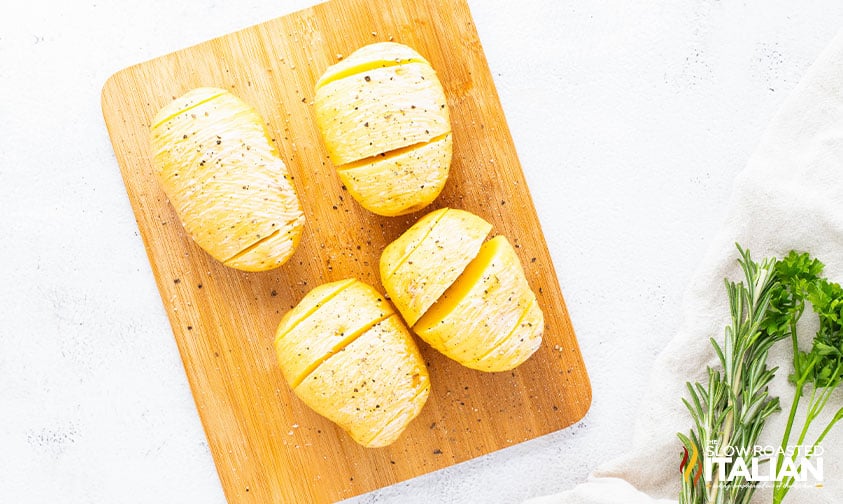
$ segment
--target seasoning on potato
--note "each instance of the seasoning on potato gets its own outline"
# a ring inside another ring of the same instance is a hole
[[[478,254],[456,280],[414,326],[413,330],[434,348],[470,368],[486,371],[502,371],[514,368],[535,352],[539,347],[543,330],[543,315],[527,282],[522,267],[514,249],[505,236],[498,235],[482,245]]]
[[[367,447],[382,447],[394,442],[421,410],[429,396],[430,386],[428,371],[410,332],[388,301],[370,285],[352,278],[318,286],[305,295],[298,305],[284,315],[276,332],[275,349],[282,373],[295,394],[313,410],[339,425],[358,443]]]
[[[441,192],[447,180],[452,156],[452,139],[449,112],[443,88],[431,64],[411,47],[393,42],[381,42],[362,47],[338,63],[328,68],[316,83],[314,106],[317,122],[330,158],[347,190],[364,208],[379,215],[396,216],[420,210],[432,202]]]
[[[441,208],[424,216],[381,252],[380,267],[381,281],[393,302],[411,328],[421,316],[445,291],[457,278],[477,253],[492,227],[487,221],[467,211],[457,209]]]
[[[262,118],[252,107],[226,90],[206,87],[193,89],[163,107],[156,115],[151,126],[153,164],[157,178],[187,232],[198,245],[213,257],[227,266],[248,271],[264,271],[280,266],[289,259],[297,248],[304,222],[304,216],[296,193],[290,181],[287,169],[270,140]]]
[[[381,280],[392,301],[416,334],[438,351],[470,368],[491,372],[510,370],[523,363],[539,348],[544,328],[543,314],[529,285],[517,254],[507,239],[502,234],[483,243],[492,226],[480,217],[462,210],[444,208],[425,215],[384,250],[380,260]]]

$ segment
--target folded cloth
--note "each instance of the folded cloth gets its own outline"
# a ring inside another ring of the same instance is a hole
[[[706,383],[706,367],[718,365],[709,337],[722,341],[729,318],[729,306],[723,279],[743,280],[735,242],[750,250],[755,261],[771,256],[782,257],[792,249],[809,252],[826,264],[825,277],[843,283],[843,32],[839,33],[819,57],[775,117],[744,170],[736,178],[725,221],[695,273],[683,299],[679,331],[657,359],[636,423],[631,451],[596,468],[587,481],[564,493],[530,500],[528,504],[644,504],[675,502],[679,492],[681,476],[679,469],[683,448],[675,433],[688,433],[693,423],[680,398],[687,397],[686,381]],[[784,503],[843,503],[843,422],[830,432],[822,445],[823,481],[796,483]],[[770,387],[772,395],[781,397],[784,411],[769,418],[758,444],[778,448],[795,388],[786,379],[792,368],[789,344],[785,341],[775,345],[769,356],[768,365],[780,367]],[[821,417],[812,424],[821,428],[843,404],[843,393],[836,391]],[[758,489],[752,503],[771,503],[771,488]],[[809,349],[814,331],[802,330],[800,346]],[[816,439],[817,431],[807,438]]]

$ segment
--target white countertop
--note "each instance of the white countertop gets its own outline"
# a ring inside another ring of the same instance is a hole
[[[571,428],[354,499],[353,503],[508,503],[568,488],[584,479],[592,467],[626,449],[633,429],[633,418],[655,357],[676,329],[683,290],[720,223],[731,186],[773,114],[819,52],[843,24],[843,3],[831,0],[813,2],[676,0],[629,2],[470,0],[471,8],[536,205],[592,382],[594,401],[588,416]],[[127,2],[33,0],[0,10],[0,383],[0,503],[222,503],[224,497],[101,116],[100,91],[107,76],[125,67],[314,4],[306,0],[279,2],[202,0]]]

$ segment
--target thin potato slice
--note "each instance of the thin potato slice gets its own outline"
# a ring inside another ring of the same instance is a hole
[[[187,232],[198,245],[220,262],[242,270],[257,271],[272,269],[286,262],[297,247],[305,220],[295,191],[288,178],[287,169],[270,140],[260,115],[246,103],[227,91],[215,88],[198,88],[188,92],[162,108],[155,117],[151,130],[153,161],[156,176]]]
[[[393,315],[372,327],[335,354],[328,358],[294,388],[296,395],[315,411],[339,425],[359,444],[369,447],[383,447],[396,440],[408,425],[420,412],[428,397],[430,386],[428,372],[411,335],[397,315]]]
[[[361,164],[349,165],[339,168],[337,173],[349,192],[364,208],[379,215],[394,216],[410,213],[420,209],[436,198],[443,188],[448,177],[452,148],[452,138],[451,133],[425,144],[401,149],[388,155],[378,156]]]
[[[282,257],[290,257],[297,247],[301,234],[300,230],[304,221],[303,216],[300,222],[293,226],[289,226],[284,229],[276,231],[254,243],[234,256],[222,262],[227,266],[246,271],[259,271],[282,265]]]
[[[429,220],[422,219],[411,227],[400,237],[384,249],[380,260],[381,282],[395,305],[411,328],[417,321],[457,278],[475,257],[492,226],[487,221],[467,211],[455,209],[439,209],[443,214],[428,232]],[[389,270],[394,259],[403,255],[409,244],[419,243],[402,262],[396,266],[391,275],[384,276],[383,272]]]
[[[425,59],[413,49],[405,45],[392,42],[383,42],[366,45],[360,48],[344,59],[328,68],[318,80],[315,87],[318,89],[326,84],[355,74],[362,73],[375,68],[400,65],[411,62],[426,63]]]
[[[283,337],[302,320],[310,316],[325,303],[332,298],[338,293],[357,280],[353,278],[348,278],[343,280],[322,284],[310,290],[300,301],[295,307],[285,313],[277,329],[275,342]]]
[[[385,284],[392,275],[407,259],[427,237],[439,221],[449,209],[447,207],[430,212],[422,217],[410,228],[383,250],[379,262],[379,269],[381,281]]]
[[[499,344],[487,354],[477,359],[471,367],[475,369],[486,371],[500,371],[513,369],[528,359],[540,347],[544,330],[544,322],[543,313],[535,299],[527,309],[518,324],[504,341]]]
[[[312,371],[331,355],[341,350],[371,327],[394,313],[392,306],[379,293],[366,283],[355,280],[349,283],[340,283],[341,288],[321,303],[317,301],[331,290],[312,290],[299,304],[302,308],[281,323],[275,341],[276,355],[285,378],[292,387],[296,387],[305,376]],[[302,319],[296,316],[303,312],[310,313]],[[300,319],[294,325],[288,322],[295,319]],[[316,305],[319,306],[313,311],[310,307]]]
[[[428,141],[451,131],[445,97],[434,70],[426,63],[411,62],[403,65],[375,68],[364,73],[351,75],[342,79],[333,81],[319,88],[314,99],[317,123],[322,133],[331,161],[337,166],[367,158],[407,146]]]
[[[535,306],[535,297],[528,284],[516,252],[504,236],[497,236],[481,246],[477,256],[442,296],[413,327],[414,331],[435,349],[468,367],[485,371],[500,371],[512,369],[529,357],[537,348],[535,334],[520,328],[519,324],[530,309]],[[528,329],[532,329],[535,315],[531,313],[531,317],[527,322]]]

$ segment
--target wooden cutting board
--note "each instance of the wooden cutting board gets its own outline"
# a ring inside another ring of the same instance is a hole
[[[590,385],[542,232],[468,7],[463,0],[334,0],[119,71],[106,82],[102,94],[103,112],[113,146],[228,501],[266,503],[332,502],[385,486],[566,427],[584,417],[591,401]],[[419,342],[431,373],[432,393],[422,413],[395,444],[383,449],[362,449],[333,424],[309,410],[291,393],[275,363],[273,333],[284,312],[317,284],[355,276],[380,288],[377,264],[381,250],[426,212],[444,206],[471,210],[493,223],[493,234],[505,234],[514,243],[545,315],[546,329],[542,349],[513,372],[487,374],[463,368]],[[247,273],[223,267],[190,241],[154,178],[150,160],[149,125],[158,108],[197,85],[225,87],[261,112],[299,193],[308,222],[299,248],[291,262],[271,272]],[[314,83],[325,68],[364,44],[389,40],[408,44],[427,57],[439,74],[448,99],[453,124],[454,156],[450,178],[442,195],[425,211],[405,217],[383,218],[363,210],[342,187],[320,141],[311,106]]]

